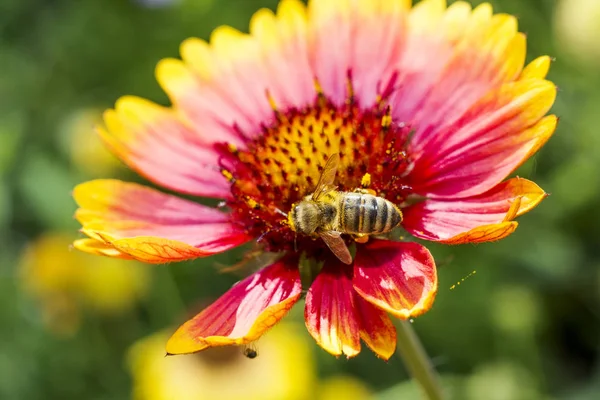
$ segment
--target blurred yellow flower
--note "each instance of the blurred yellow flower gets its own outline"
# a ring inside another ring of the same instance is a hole
[[[312,352],[312,344],[304,333],[304,327],[291,323],[281,323],[257,342],[258,356],[253,359],[245,358],[242,347],[216,347],[197,354],[177,357],[165,357],[165,343],[169,336],[169,332],[158,333],[140,341],[131,348],[129,355],[129,363],[133,379],[135,400],[301,400],[314,399],[316,387],[315,364]],[[333,398],[327,396],[324,400]]]
[[[600,43],[597,38],[600,34],[600,1],[596,0],[560,0],[555,10],[555,33],[557,40],[564,50],[582,62],[596,65],[600,64]]]
[[[91,108],[85,108],[73,112],[64,120],[60,127],[63,146],[70,159],[74,166],[87,175],[91,177],[112,175],[116,168],[121,165],[120,161],[111,153],[105,143],[101,140],[99,136],[93,133],[94,129],[102,120],[102,110]]]
[[[369,400],[374,398],[363,382],[350,376],[340,375],[326,379],[319,384],[318,395],[318,400],[336,400],[340,399],[349,400]]]
[[[104,314],[116,314],[126,311],[140,298],[146,294],[149,281],[149,271],[145,266],[132,262],[88,255],[71,249],[72,236],[59,233],[47,233],[33,242],[26,248],[19,266],[21,279],[25,291],[39,300],[44,321],[53,332],[64,334],[71,334],[77,330],[82,307]]]

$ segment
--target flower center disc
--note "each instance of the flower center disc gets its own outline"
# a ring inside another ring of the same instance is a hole
[[[233,200],[229,202],[233,215],[233,220],[242,223],[248,233],[261,239],[268,251],[279,251],[292,250],[296,241],[299,249],[315,248],[314,238],[300,237],[287,224],[286,216],[293,204],[314,191],[326,161],[333,153],[340,153],[340,162],[335,183],[339,191],[351,191],[361,186],[361,181],[367,172],[371,175],[370,186],[379,195],[399,205],[409,193],[402,181],[409,168],[410,161],[405,149],[410,129],[402,124],[392,123],[389,107],[381,102],[371,109],[362,109],[349,98],[342,107],[335,105],[320,95],[312,105],[302,109],[291,109],[282,114],[275,109],[273,123],[263,127],[263,132],[242,151],[227,145],[222,162],[224,176],[230,180]],[[317,248],[323,247],[318,240]]]

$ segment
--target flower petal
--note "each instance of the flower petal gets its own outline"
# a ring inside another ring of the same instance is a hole
[[[314,100],[316,93],[313,74],[308,59],[307,18],[306,6],[300,0],[283,0],[279,3],[276,16],[271,10],[265,9],[260,10],[254,14],[250,23],[250,34],[255,38],[262,53],[263,62],[266,70],[269,94],[272,98],[277,108],[284,109],[292,107],[301,107],[308,104]],[[294,79],[289,79],[292,72]]]
[[[445,240],[439,240],[440,243],[451,244],[456,245],[470,243],[472,244],[477,243],[497,241],[506,237],[513,233],[518,226],[517,222],[513,221],[511,222],[504,222],[496,224],[483,225]]]
[[[131,96],[125,96],[118,100],[114,109],[107,110],[104,114],[105,127],[98,128],[98,132],[111,149],[129,166],[150,180],[164,187],[183,193],[201,196],[228,198],[230,194],[230,184],[221,174],[218,164],[218,154],[213,148],[211,143],[183,122],[173,110],[162,107],[147,100]]]
[[[542,56],[535,59],[528,64],[523,70],[519,79],[521,80],[528,79],[544,79],[549,71],[550,66],[552,59],[548,56]]]
[[[327,97],[335,103],[341,105],[349,96],[348,80],[351,78],[353,93],[358,103],[366,107],[371,106],[376,100],[380,90],[389,85],[397,67],[404,44],[407,12],[411,2],[403,0],[359,0],[355,1],[343,0],[328,1],[312,0],[309,4],[310,61],[316,78]]]
[[[241,65],[231,68],[232,60],[228,59],[221,61],[219,57],[227,58],[236,46],[240,51],[240,57],[249,53],[257,53],[256,44],[248,37],[230,27],[220,27],[213,32],[212,38],[214,47],[199,39],[188,39],[181,44],[181,52],[186,62],[175,59],[163,59],[156,67],[156,78],[169,97],[172,103],[188,122],[204,137],[227,142],[243,148],[248,140],[259,132],[260,122],[268,124],[272,119],[274,113],[266,95],[266,87],[254,88],[247,83],[245,87],[240,80],[241,70],[245,70],[248,76],[256,76],[255,85],[262,83],[264,74],[262,64],[253,63],[252,68],[244,69],[242,61],[238,61]],[[193,56],[219,67],[209,81],[204,80],[188,59]],[[213,49],[217,44],[221,47],[219,51]],[[254,51],[248,48],[254,46]]]
[[[419,143],[423,138],[431,136],[431,131],[456,115],[461,115],[486,93],[495,88],[518,77],[525,59],[525,36],[518,33],[516,19],[506,14],[493,15],[491,6],[485,3],[471,11],[470,5],[461,1],[454,3],[445,12],[445,0],[424,0],[414,7],[410,14],[410,25],[406,47],[399,65],[399,79],[389,99],[395,121],[411,125],[415,130],[413,142]]]
[[[427,200],[404,209],[403,227],[413,235],[422,239],[437,241],[451,244],[468,243],[476,243],[501,239],[514,231],[518,223],[508,221],[529,211],[539,204],[547,195],[540,187],[533,182],[522,178],[513,178],[498,185],[484,194],[463,199]]]
[[[415,192],[432,198],[441,197],[453,197],[460,198],[480,194],[494,187],[523,162],[549,138],[554,131],[557,120],[555,116],[541,117],[548,111],[555,99],[556,89],[551,82],[534,79],[529,79],[505,85],[500,89],[489,94],[463,115],[457,116],[431,131],[429,135],[411,143],[416,148],[411,153],[415,161],[410,176],[410,182]]]
[[[73,196],[80,207],[76,213],[76,217],[82,225],[82,232],[98,242],[93,244],[89,241],[78,241],[74,245],[83,251],[122,258],[127,255],[139,260],[152,263],[161,263],[202,257],[221,252],[251,240],[239,227],[229,222],[229,216],[215,209],[165,194],[141,185],[114,180],[94,180],[79,185],[74,189]]]
[[[360,326],[360,337],[375,354],[384,360],[388,360],[394,354],[396,347],[396,330],[391,320],[386,312],[368,302],[359,295],[355,293],[354,300],[357,318]]]
[[[308,64],[305,6],[299,0],[285,0],[280,3],[277,16],[266,10],[261,10],[252,18],[251,35],[244,34],[230,27],[221,26],[212,33],[210,43],[194,38],[183,41],[180,51],[184,62],[168,58],[158,64],[156,74],[159,82],[177,108],[196,131],[209,141],[225,141],[243,148],[248,140],[262,132],[262,127],[275,121],[274,107],[285,109],[292,107],[300,108],[312,102],[316,95],[312,72]]]
[[[133,259],[133,257],[129,255],[118,250],[113,246],[97,240],[89,238],[79,239],[73,242],[73,247],[81,251],[89,253],[96,255],[100,255],[109,257],[127,259]]]
[[[457,1],[445,10],[445,0],[423,0],[410,11],[408,36],[398,68],[399,76],[389,97],[394,122],[408,125],[413,129],[408,152],[414,161],[414,167],[409,177],[411,185],[417,193],[431,197],[450,196],[465,197],[485,192],[502,180],[547,139],[552,132],[552,118],[536,125],[553,103],[556,91],[554,85],[541,79],[546,70],[547,58],[540,58],[523,73],[526,49],[525,34],[519,33],[516,18],[505,14],[493,14],[491,6],[485,3],[472,10],[467,2]]]
[[[428,250],[418,243],[396,242],[384,240],[373,240],[366,244],[358,247],[354,264],[354,276],[353,285],[358,294],[371,303],[397,317],[404,319],[422,314],[430,309],[437,291],[437,274],[434,261]]]
[[[197,352],[210,347],[247,344],[256,340],[283,318],[301,296],[301,283],[296,259],[285,258],[270,266],[262,269],[238,283],[211,305],[179,328],[168,341],[166,348],[168,354],[184,354]]]
[[[336,260],[328,259],[323,268],[309,289],[306,296],[305,315],[305,320],[308,331],[320,346],[328,352],[336,356],[344,354],[349,358],[357,355],[360,351],[360,327],[354,306],[354,294],[351,277],[348,273],[347,267]]]

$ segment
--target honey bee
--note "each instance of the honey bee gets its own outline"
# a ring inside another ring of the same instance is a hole
[[[321,237],[330,249],[344,264],[352,264],[352,257],[341,235],[350,234],[354,236],[356,241],[363,242],[368,239],[368,235],[386,233],[398,226],[402,220],[402,213],[396,205],[384,198],[376,196],[374,191],[362,188],[358,188],[351,192],[337,191],[333,185],[339,164],[340,158],[338,153],[334,153],[328,158],[314,192],[293,205],[287,216],[289,225],[293,231],[307,235]]]

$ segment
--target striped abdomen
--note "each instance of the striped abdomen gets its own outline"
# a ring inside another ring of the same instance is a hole
[[[339,221],[339,229],[341,232],[354,234],[375,234],[388,232],[397,226],[402,220],[402,215],[399,209],[391,202],[381,197],[377,197],[369,194],[348,192],[343,194],[341,202]]]

